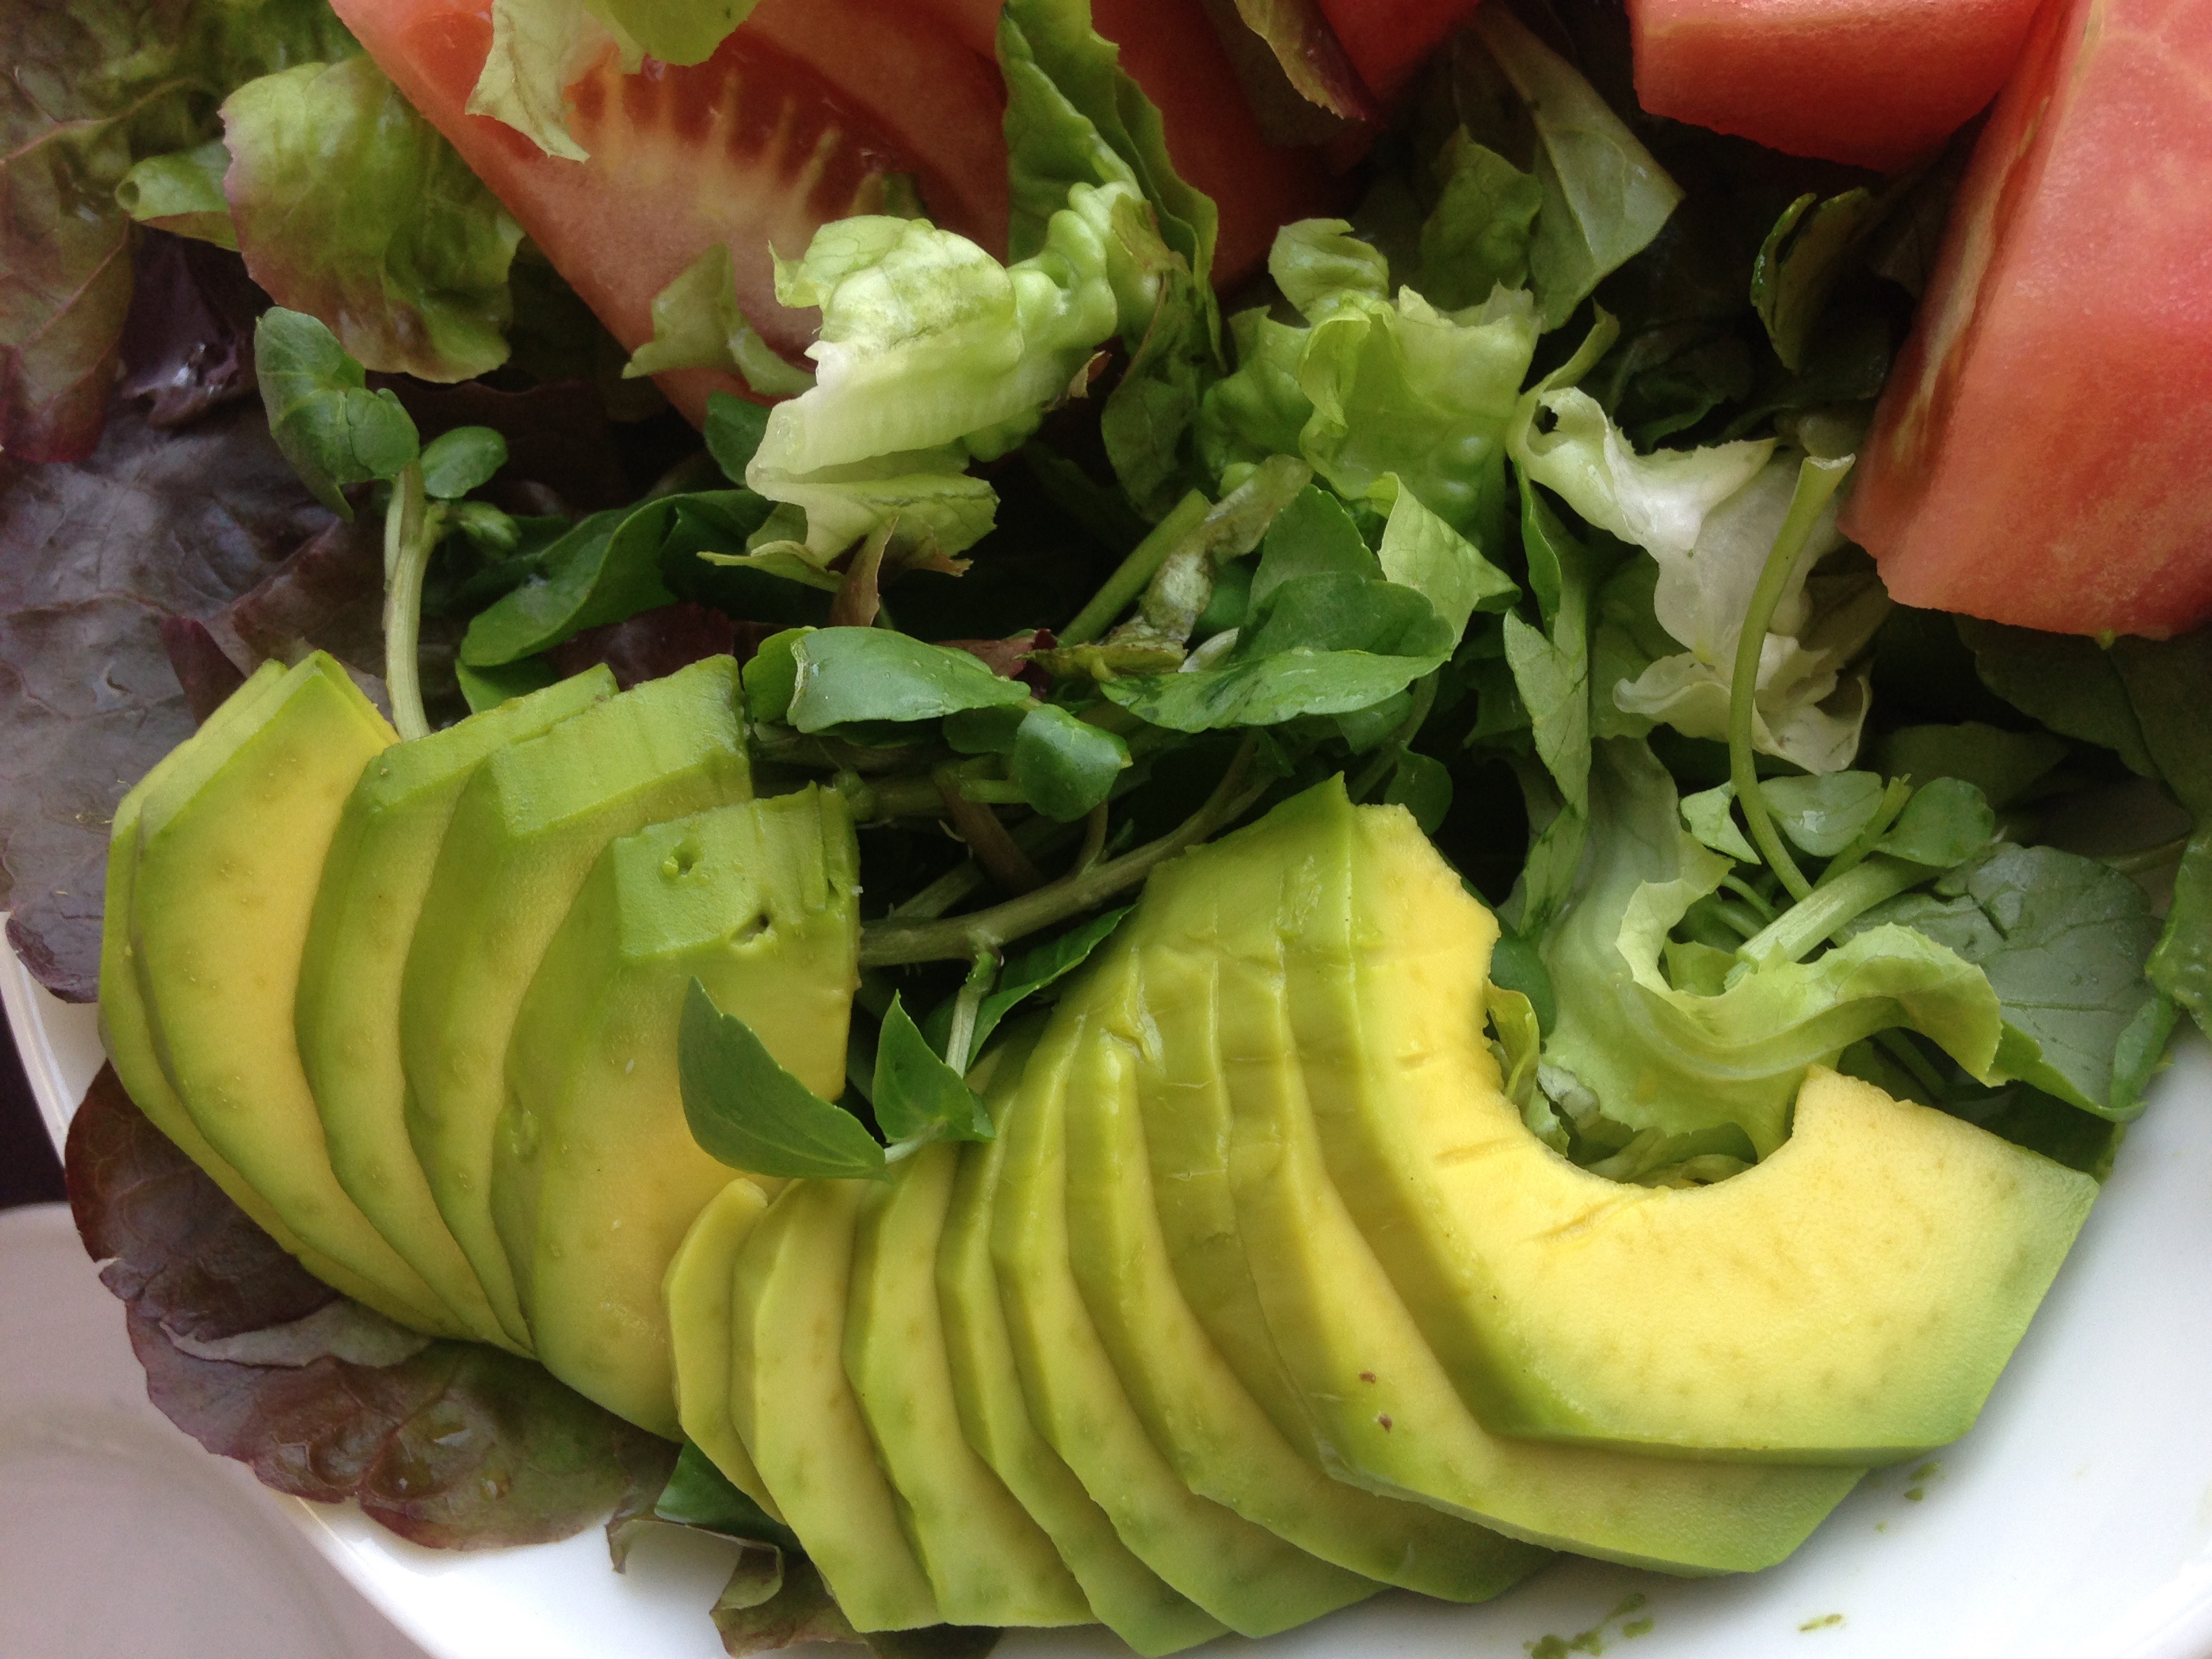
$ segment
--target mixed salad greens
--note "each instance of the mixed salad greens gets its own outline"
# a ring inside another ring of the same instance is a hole
[[[1480,10],[1359,164],[1350,216],[1284,226],[1261,283],[1216,298],[1212,204],[1179,179],[1154,112],[1074,0],[1012,0],[1000,32],[1015,213],[1005,262],[895,202],[777,254],[778,298],[821,311],[809,369],[770,352],[742,314],[720,246],[660,295],[653,340],[625,360],[490,195],[315,0],[250,6],[14,5],[0,22],[17,102],[0,111],[16,207],[0,233],[6,448],[0,467],[0,842],[13,944],[57,991],[88,997],[99,939],[97,863],[115,797],[259,659],[326,647],[379,685],[404,738],[605,661],[623,685],[736,651],[763,791],[834,782],[859,823],[866,913],[848,1093],[837,1114],[706,1017],[685,1024],[702,1139],[739,1165],[769,1143],[825,1174],[860,1173],[903,1136],[958,1133],[957,1074],[1006,1018],[1081,965],[1159,862],[1335,773],[1355,799],[1402,804],[1502,921],[1493,1034],[1520,1111],[1559,1152],[1613,1180],[1677,1185],[1724,1180],[1779,1146],[1806,1066],[1826,1062],[2101,1177],[2185,1012],[2205,1021],[2212,966],[2212,641],[2061,638],[1893,606],[1834,508],[1925,271],[1960,152],[1888,182],[1647,118],[1628,94],[1625,19],[1603,0]],[[281,1354],[246,1334],[301,1326],[329,1293],[210,1227],[223,1201],[96,1090],[71,1149],[72,1188],[167,1410],[287,1490],[363,1499],[412,1537],[460,1545],[559,1535],[623,1498],[617,1534],[653,1515],[790,1547],[693,1452],[678,1463],[516,1359],[449,1342],[377,1349],[368,1316]],[[504,5],[502,114],[558,153],[559,20]],[[770,1595],[719,1613],[733,1652],[837,1629],[836,1612],[794,1559]],[[641,377],[694,367],[734,372],[774,406],[716,393],[696,435]],[[481,1428],[478,1455],[531,1474],[489,1507],[429,1425],[445,1413]],[[368,1396],[389,1419],[368,1437],[340,1405]],[[314,1447],[374,1444],[337,1477]]]

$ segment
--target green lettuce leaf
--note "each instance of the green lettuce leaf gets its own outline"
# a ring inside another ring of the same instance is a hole
[[[1420,290],[1437,305],[1449,310],[1481,302],[1497,285],[1516,289],[1528,283],[1535,223],[1546,198],[1538,179],[1470,137],[1463,127],[1455,131],[1436,164],[1440,195],[1419,231]]]
[[[727,244],[718,240],[658,294],[651,305],[653,336],[634,353],[622,373],[626,380],[684,368],[715,368],[738,374],[753,392],[769,397],[793,396],[811,387],[815,378],[779,356],[748,322],[739,307],[735,289],[733,261]]]
[[[1883,1030],[1905,1026],[1931,1038],[1978,1079],[1995,1075],[2003,1023],[1997,996],[1984,973],[1924,933],[1897,924],[1875,927],[1808,961],[1736,968],[1725,981],[1683,989],[1668,975],[1669,934],[1696,901],[1716,890],[1730,864],[1683,830],[1673,779],[1644,744],[1617,739],[1596,745],[1590,780],[1589,853],[1571,905],[1540,945],[1558,1000],[1559,1018],[1546,1043],[1546,1073],[1561,1074],[1555,1101],[1572,1088],[1589,1092],[1606,1117],[1632,1128],[1685,1137],[1732,1126],[1764,1157],[1785,1139],[1791,1105],[1808,1066],[1834,1063],[1847,1046]]]
[[[248,271],[281,303],[329,319],[348,351],[368,368],[445,382],[476,377],[504,362],[512,303],[506,279],[522,231],[440,133],[419,115],[367,57],[330,64],[305,64],[247,83],[226,100],[222,112],[231,164],[225,185]]]
[[[229,153],[220,139],[189,149],[149,157],[135,164],[117,187],[116,202],[136,222],[239,252],[238,235],[222,182],[229,164]]]

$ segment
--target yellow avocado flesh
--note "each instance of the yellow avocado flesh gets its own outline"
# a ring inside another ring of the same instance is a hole
[[[783,1519],[736,1430],[731,1413],[733,1276],[737,1257],[766,1209],[769,1199],[761,1182],[738,1176],[700,1212],[671,1261],[663,1289],[672,1341],[678,1419],[683,1432],[732,1483],[777,1522]]]
[[[960,1159],[957,1146],[942,1142],[924,1147],[895,1166],[891,1179],[864,1194],[857,1226],[844,1340],[845,1367],[882,1466],[898,1497],[898,1511],[945,1621],[972,1626],[1066,1626],[1095,1622],[1088,1601],[1048,1536],[966,1441],[955,1404],[936,1288],[935,1258]]]
[[[1310,898],[1311,792],[1252,827],[1186,858],[1173,914],[1154,919],[1162,933],[1187,930],[1193,951],[1213,960],[1218,977],[1215,1029],[1231,1119],[1225,1135],[1237,1225],[1275,1346],[1319,1425],[1319,1452],[1334,1472],[1379,1491],[1420,1498],[1528,1541],[1668,1571],[1701,1573],[1755,1570],[1786,1558],[1857,1481],[1856,1470],[1694,1462],[1505,1438],[1487,1432],[1468,1409],[1344,1205],[1323,1163],[1307,1096],[1345,1081],[1310,1072],[1284,994],[1281,922]],[[1186,1036],[1165,1024],[1161,1037],[1171,1054]]]
[[[398,1036],[401,977],[439,851],[460,792],[486,757],[614,694],[613,675],[601,666],[413,742],[394,744],[371,762],[344,805],[316,896],[298,987],[295,1026],[301,1060],[323,1123],[331,1166],[341,1185],[392,1245],[483,1341],[514,1347],[441,1217],[408,1139]]]
[[[1225,1633],[1227,1628],[1168,1585],[1123,1543],[1107,1515],[1032,1422],[1024,1397],[991,1257],[992,1223],[1005,1149],[1004,1138],[963,1146],[936,1258],[939,1303],[956,1406],[966,1438],[1051,1540],[1099,1620],[1146,1659],[1177,1652]],[[1006,1065],[994,1073],[984,1092],[994,1121],[1003,1122],[1008,1104],[1021,1087],[1021,1066]]]
[[[185,765],[189,742],[165,756],[121,800],[112,820],[106,877],[98,1018],[102,1042],[125,1091],[143,1113],[270,1237],[324,1281],[394,1317],[402,1317],[403,1307],[384,1291],[306,1244],[200,1133],[163,1073],[136,977],[130,921],[135,885],[140,805],[145,795]],[[201,732],[216,731],[250,714],[286,675],[285,665],[266,662],[210,717]]]
[[[1314,1558],[1189,1488],[1156,1448],[1120,1382],[1076,1285],[1067,1246],[1065,1103],[1069,1093],[1108,1086],[1101,1071],[1115,1056],[1111,1046],[1097,1042],[1088,1014],[1104,982],[1096,974],[1057,1011],[997,1126],[1007,1149],[993,1218],[992,1256],[1030,1417],[1109,1516],[1124,1542],[1170,1584],[1238,1633],[1257,1637],[1288,1629],[1376,1593],[1379,1584]]]
[[[1429,1339],[1482,1421],[1499,1432],[1666,1452],[1838,1464],[1893,1462],[1954,1439],[1968,1429],[2060,1266],[2098,1190],[2094,1181],[1954,1118],[1815,1067],[1799,1096],[1791,1137],[1753,1169],[1712,1186],[1669,1190],[1615,1183],[1575,1167],[1532,1136],[1501,1088],[1480,1013],[1495,927],[1402,811],[1352,808],[1335,794],[1322,803],[1330,842],[1346,848],[1348,903],[1316,893],[1287,946],[1292,1022],[1316,1072],[1362,1085],[1312,1089],[1310,1098],[1331,1176]]]
[[[1495,1595],[1552,1559],[1551,1554],[1425,1505],[1382,1496],[1331,1478],[1309,1452],[1298,1449],[1255,1402],[1196,1321],[1176,1281],[1154,1204],[1140,1094],[1162,1095],[1158,1118],[1176,1106],[1161,1071],[1156,1027],[1188,1012],[1174,995],[1153,1000],[1141,929],[1115,943],[1092,982],[1091,1042],[1101,1046],[1093,1086],[1070,1090],[1066,1101],[1068,1239],[1071,1261],[1093,1321],[1151,1437],[1189,1487],[1317,1557],[1367,1577],[1449,1600],[1474,1602]]]
[[[844,1369],[844,1331],[855,1220],[868,1182],[807,1180],[785,1188],[752,1231],[737,1261],[732,1304],[732,1415],[752,1460],[781,1513],[856,1630],[910,1630],[944,1621],[932,1588],[901,1527],[896,1498],[884,1475]]]
[[[857,981],[857,847],[842,796],[811,787],[790,794],[713,809],[617,838],[599,855],[521,1003],[507,1060],[507,1094],[495,1137],[491,1207],[539,1359],[554,1376],[628,1420],[671,1438],[678,1433],[663,1279],[686,1230],[732,1173],[696,1144],[686,1121],[678,1069],[678,1026],[689,983],[697,978],[720,1009],[746,1019],[781,1065],[817,1092],[835,1096],[843,1081],[851,994]]]
[[[318,653],[288,672],[247,713],[185,745],[190,754],[139,801],[137,860],[129,902],[134,975],[162,1073],[208,1143],[307,1247],[380,1293],[364,1299],[421,1330],[465,1335],[465,1328],[386,1242],[337,1182],[294,1035],[295,996],[313,895],[343,802],[371,759],[397,739],[336,662]]]
[[[495,1124],[506,1097],[506,1056],[521,1003],[549,945],[593,863],[609,842],[652,823],[750,798],[744,738],[737,719],[735,664],[726,657],[706,659],[592,707],[533,738],[493,753],[463,788],[438,858],[403,975],[400,1036],[409,1135],[440,1211],[510,1340],[528,1345],[531,1335],[489,1207]]]

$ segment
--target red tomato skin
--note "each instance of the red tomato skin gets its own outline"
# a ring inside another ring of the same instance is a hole
[[[1404,87],[1416,70],[1475,10],[1480,0],[1320,0],[1320,8],[1358,74],[1378,99],[1388,100]]]
[[[2014,64],[2037,14],[2039,0],[1630,0],[1637,96],[1647,112],[1757,141],[1785,152],[1893,172],[1935,153],[1952,133],[1990,104]]]
[[[1911,337],[1879,407],[1842,524],[1877,560],[1888,590],[1899,602],[2059,633],[2169,635],[2212,621],[2212,0],[2062,0],[2045,14],[1972,159]]]

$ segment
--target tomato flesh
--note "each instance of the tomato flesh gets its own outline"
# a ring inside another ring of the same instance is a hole
[[[2015,61],[2038,9],[2038,0],[1630,0],[1638,100],[1651,112],[1751,139],[1779,150],[1891,171],[1923,158],[1990,102]]]
[[[1387,99],[1403,88],[1416,70],[1475,9],[1479,0],[1320,0],[1321,9],[1363,81],[1380,98]]]
[[[2212,620],[2212,0],[2059,0],[2044,16],[1972,156],[1913,334],[1882,398],[1844,519],[1845,531],[1873,553],[1898,600],[2055,632],[2171,635]]]

